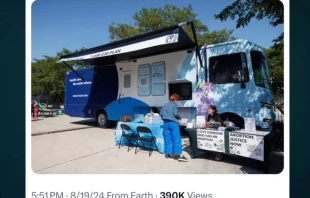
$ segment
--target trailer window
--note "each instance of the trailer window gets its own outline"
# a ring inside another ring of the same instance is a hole
[[[131,75],[129,74],[125,74],[124,77],[124,88],[130,88],[131,86]]]
[[[255,84],[258,86],[270,89],[271,88],[269,75],[268,70],[268,68],[266,60],[262,52],[258,51],[251,51],[250,53],[254,76]]]
[[[166,79],[165,62],[154,62],[156,63],[152,63],[151,72],[152,75],[151,80],[151,92],[153,96],[162,96],[166,94]]]
[[[224,55],[212,57],[209,59],[210,67],[209,65],[210,82],[215,84],[219,84],[236,83],[247,82],[249,81],[249,77],[245,53],[233,53],[235,54]]]
[[[151,93],[151,83],[150,85],[151,77],[151,68],[149,64],[144,64],[146,65],[139,65],[138,70],[138,96],[149,96]]]

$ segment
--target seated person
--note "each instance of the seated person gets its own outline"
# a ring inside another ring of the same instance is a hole
[[[208,122],[217,122],[221,123],[222,126],[223,124],[223,122],[220,116],[217,112],[217,109],[215,105],[210,105],[208,108]],[[215,156],[215,159],[218,161],[222,160],[222,159],[224,155],[223,153],[214,152]]]
[[[217,122],[221,123],[222,126],[224,124],[220,116],[217,112],[217,109],[215,105],[210,105],[208,108],[208,119],[207,117],[208,122]]]
[[[144,118],[144,122],[152,123],[152,116],[159,116],[159,113],[157,112],[159,112],[157,108],[155,107],[151,107],[151,112],[147,114],[146,115]]]

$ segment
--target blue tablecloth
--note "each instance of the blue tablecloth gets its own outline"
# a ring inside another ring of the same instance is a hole
[[[137,132],[136,130],[138,126],[144,126],[150,128],[152,132],[153,136],[157,137],[156,138],[156,144],[157,148],[160,153],[164,153],[164,144],[163,129],[163,125],[157,124],[138,123],[130,122],[125,122],[127,123],[122,122],[118,122],[117,124],[115,136],[115,145],[117,145],[118,147],[121,138],[122,132],[122,130],[120,126],[122,123],[126,124],[131,128],[134,133],[138,133]],[[128,141],[124,136],[122,139],[121,145],[128,145]],[[135,145],[137,144],[136,138],[132,138],[132,139],[131,143]],[[150,148],[150,144],[148,142],[144,142],[142,143],[146,146],[144,147]],[[152,145],[152,149],[156,150],[156,148],[153,142]],[[139,145],[142,145],[140,141],[139,140]]]

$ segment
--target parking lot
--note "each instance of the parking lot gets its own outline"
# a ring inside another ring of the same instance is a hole
[[[230,156],[226,156],[221,162],[214,161],[212,157],[204,156],[198,159],[190,159],[190,152],[189,142],[187,137],[183,137],[183,141],[184,155],[189,159],[189,162],[181,162],[165,159],[164,155],[154,151],[149,158],[148,151],[140,150],[136,155],[134,149],[127,152],[127,147],[121,147],[120,149],[115,145],[114,136],[115,128],[103,129],[94,127],[94,121],[81,118],[71,118],[65,115],[51,117],[43,118],[32,122],[31,140],[32,156],[32,169],[35,173],[42,174],[258,174],[262,173],[255,165],[255,161],[250,161]],[[275,174],[280,173],[283,167],[283,153],[271,153],[270,172]]]

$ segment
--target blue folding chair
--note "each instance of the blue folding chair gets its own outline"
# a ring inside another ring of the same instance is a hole
[[[139,140],[140,140],[142,144],[143,150],[149,150],[149,158],[153,152],[152,145],[153,142],[156,148],[156,151],[158,151],[158,149],[156,143],[156,138],[157,137],[153,136],[151,129],[147,127],[142,126],[138,126],[137,129],[137,142],[135,150],[135,154],[137,154],[137,148],[139,144]],[[149,142],[150,144],[150,145],[149,149],[146,149],[146,148],[143,142]]]
[[[132,144],[131,143],[133,137],[135,137],[135,135],[131,129],[127,124],[121,124],[122,134],[119,144],[119,149],[122,141],[122,139],[123,137],[127,139],[128,141],[128,151],[129,153],[129,149]]]

